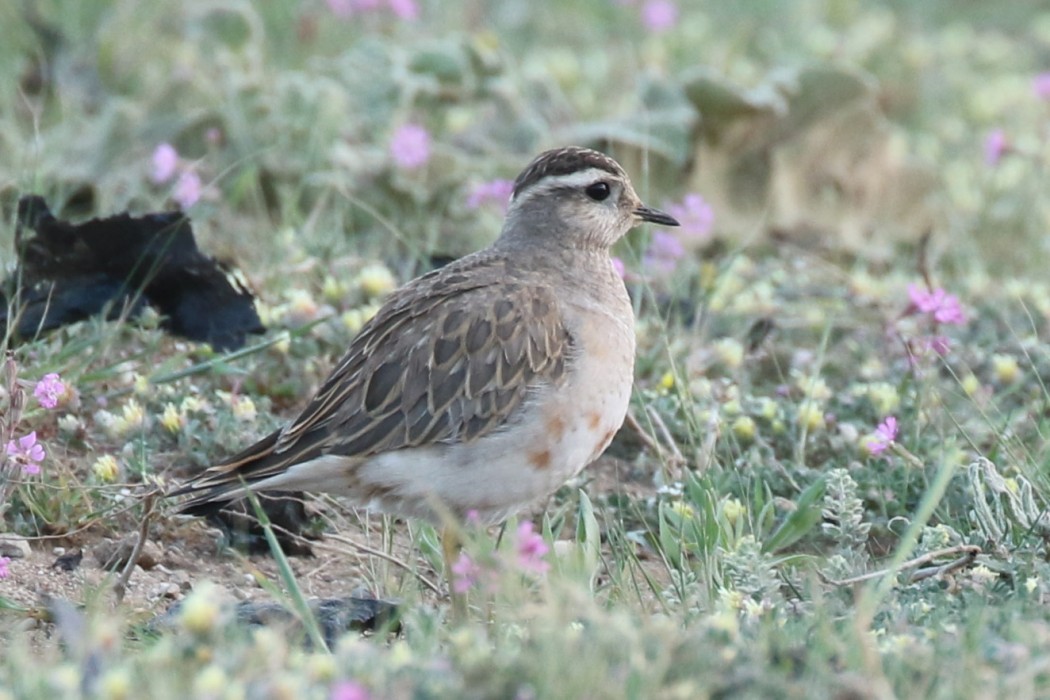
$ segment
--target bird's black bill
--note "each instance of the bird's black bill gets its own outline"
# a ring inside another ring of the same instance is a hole
[[[656,209],[645,206],[640,206],[634,210],[634,214],[643,221],[670,226],[679,226],[680,224],[676,219],[665,213]]]

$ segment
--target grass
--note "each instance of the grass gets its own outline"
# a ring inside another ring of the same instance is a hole
[[[139,529],[145,492],[252,440],[292,416],[389,289],[447,256],[459,256],[491,241],[502,219],[499,205],[466,206],[473,185],[514,175],[541,148],[580,141],[605,147],[626,165],[646,201],[658,207],[698,192],[715,208],[714,233],[681,238],[686,250],[664,274],[654,269],[649,231],[634,231],[618,249],[636,305],[639,348],[632,412],[639,428],[621,430],[606,459],[557,493],[535,521],[549,551],[544,575],[523,564],[516,522],[503,534],[467,529],[465,550],[478,566],[466,620],[453,620],[448,599],[433,592],[442,556],[433,527],[351,512],[331,497],[310,498],[320,561],[234,557],[213,545],[203,524],[177,521],[163,503],[152,516],[151,539],[205,561],[168,629],[156,635],[144,625],[169,603],[140,594],[117,604],[107,577],[82,574],[73,607],[51,627],[38,625],[34,588],[48,589],[55,577],[15,558],[0,583],[0,697],[150,697],[339,696],[362,690],[374,697],[1039,697],[1050,692],[1047,403],[1046,162],[1050,103],[1032,91],[1050,47],[1050,15],[1026,1],[990,16],[981,3],[680,3],[678,21],[664,33],[645,28],[639,3],[576,0],[548,13],[510,3],[426,4],[417,23],[380,8],[341,21],[321,2],[155,4],[53,1],[0,9],[10,40],[0,45],[1,259],[12,268],[14,202],[36,192],[71,219],[169,207],[174,185],[150,180],[153,148],[170,142],[205,188],[189,212],[203,250],[235,261],[256,291],[269,335],[228,356],[165,335],[150,316],[131,323],[88,321],[11,347],[9,374],[0,391],[0,438],[36,433],[48,451],[39,477],[5,466],[0,529],[29,536],[36,552],[84,546]],[[348,635],[329,652],[282,628],[251,630],[230,623],[227,601],[247,572],[299,616],[304,597],[359,588],[402,602],[404,634]],[[398,168],[388,152],[395,127],[422,124],[431,136],[430,160],[420,169]],[[945,289],[962,301],[964,323],[937,322],[910,302],[911,285]],[[48,372],[58,372],[71,389],[53,411],[38,405],[32,387]],[[900,425],[892,445],[872,451],[869,440],[889,415]],[[984,159],[985,136],[1002,128],[1008,146],[992,163]]]

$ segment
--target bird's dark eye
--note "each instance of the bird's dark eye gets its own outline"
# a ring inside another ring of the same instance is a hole
[[[589,185],[585,190],[585,192],[588,197],[595,201],[602,201],[608,198],[611,192],[610,186],[607,182],[602,181]]]

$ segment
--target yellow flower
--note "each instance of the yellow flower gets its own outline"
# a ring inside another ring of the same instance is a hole
[[[92,470],[96,477],[102,481],[108,483],[112,483],[116,481],[119,475],[120,470],[118,460],[112,455],[107,454],[96,459],[92,466]]]
[[[971,570],[971,574],[975,581],[986,584],[991,583],[997,580],[999,576],[999,574],[982,564],[976,566]]]
[[[84,424],[78,416],[72,414],[68,414],[58,418],[58,427],[63,433],[70,434],[75,434],[84,429]]]
[[[722,510],[727,520],[730,524],[734,524],[738,521],[740,517],[746,513],[746,508],[742,502],[735,498],[729,498],[723,503]]]
[[[690,505],[681,500],[677,500],[669,503],[670,510],[683,519],[690,519],[694,516],[694,512]]]
[[[121,416],[118,420],[119,432],[123,434],[145,427],[146,415],[143,407],[136,399],[130,399],[123,407]]]
[[[233,414],[238,420],[246,422],[254,421],[257,414],[255,405],[253,401],[250,397],[242,396],[238,396],[233,398],[232,405]]]
[[[148,378],[140,374],[136,373],[134,376],[133,387],[134,394],[138,396],[147,396],[151,394],[151,387]]]
[[[413,654],[412,649],[405,641],[398,640],[391,645],[386,656],[386,661],[391,669],[397,669],[409,666],[413,660]]]
[[[744,594],[738,590],[732,589],[721,589],[719,596],[720,607],[730,610],[737,611],[742,610],[744,603]]]
[[[206,403],[196,396],[188,396],[182,399],[180,406],[180,413],[190,413],[204,411],[206,408]]]
[[[162,426],[171,433],[178,433],[184,427],[185,423],[184,417],[173,403],[167,402],[160,420]]]
[[[337,303],[346,297],[347,293],[347,287],[337,278],[330,275],[325,277],[322,286],[322,297],[327,301],[333,303]]]
[[[767,609],[762,604],[748,597],[744,599],[743,614],[747,619],[759,619]]]
[[[115,700],[122,700],[130,696],[131,684],[131,679],[127,670],[122,668],[113,668],[105,673],[101,680],[99,688],[99,697]]]
[[[396,278],[386,266],[380,263],[373,263],[362,268],[358,275],[358,283],[363,292],[370,297],[384,296],[395,289],[397,285]]]
[[[192,633],[202,635],[211,631],[219,622],[220,608],[218,601],[218,593],[214,584],[205,582],[197,585],[184,602],[179,615],[179,621],[183,628]]]
[[[799,376],[796,380],[796,386],[803,391],[804,395],[808,398],[820,401],[826,401],[831,397],[832,393],[825,380],[820,377],[811,377]]]
[[[697,377],[689,380],[689,392],[694,398],[701,399],[708,399],[712,397],[713,391],[713,386],[710,380],[705,377]]]
[[[744,358],[744,349],[742,344],[734,338],[724,338],[714,343],[714,351],[715,355],[721,364],[727,369],[734,370],[741,366]]]
[[[742,441],[749,442],[755,438],[756,432],[756,422],[749,416],[744,415],[736,418],[732,424],[732,430],[735,436]]]
[[[228,680],[227,675],[221,666],[213,663],[209,665],[199,672],[194,680],[193,684],[194,696],[199,697],[220,697],[226,688]]]
[[[457,108],[456,107],[445,110],[445,128],[448,132],[455,133],[463,133],[471,126],[474,121],[475,111],[461,107]]]
[[[757,402],[756,412],[757,412],[759,416],[768,421],[772,421],[777,416],[778,410],[776,402],[772,399],[767,397],[761,397]]]
[[[867,388],[867,396],[872,405],[880,417],[884,417],[895,413],[900,404],[900,398],[895,386],[886,382],[876,382],[871,384]]]
[[[973,397],[979,391],[981,386],[978,378],[972,373],[968,373],[961,379],[961,387],[968,396]]]
[[[996,354],[991,357],[993,370],[997,381],[1001,384],[1010,384],[1015,382],[1019,377],[1021,372],[1016,358],[1010,355]]]
[[[675,386],[675,378],[672,372],[668,371],[663,374],[660,379],[658,384],[659,388],[667,392]]]
[[[287,355],[290,349],[291,343],[291,335],[286,331],[282,331],[273,343],[272,348],[278,353],[282,355]]]
[[[349,309],[341,315],[341,319],[344,326],[350,333],[354,334],[358,333],[366,321],[361,308]]]
[[[811,400],[806,400],[799,405],[797,413],[798,424],[811,432],[825,428],[824,414],[821,406],[818,402]]]
[[[283,319],[286,323],[294,326],[303,325],[316,319],[320,312],[320,307],[312,297],[304,290],[296,289],[286,293],[288,302],[284,309]]]
[[[308,655],[305,665],[307,672],[311,679],[317,681],[328,682],[334,679],[338,671],[334,656],[328,653],[314,653]]]

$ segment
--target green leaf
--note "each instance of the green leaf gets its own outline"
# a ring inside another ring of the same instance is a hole
[[[699,112],[703,132],[709,141],[718,142],[730,127],[743,121],[759,117],[772,118],[787,112],[787,104],[781,92],[769,84],[753,89],[747,89],[729,82],[724,76],[716,75],[707,68],[698,68],[686,73],[683,79],[683,90],[685,95]]]
[[[820,504],[825,488],[825,481],[821,478],[804,490],[798,499],[795,509],[776,530],[763,544],[763,552],[775,552],[785,548],[797,542],[809,532],[819,523],[822,518]]]
[[[255,494],[249,490],[246,495],[263,531],[271,553],[277,565],[279,575],[289,595],[292,609],[303,625],[316,649],[329,652],[323,633],[302,589],[299,585],[292,568],[278,541],[266,512],[262,508]]]
[[[597,572],[600,558],[601,538],[600,529],[594,513],[593,505],[586,493],[579,490],[579,510],[576,537],[581,566],[583,571],[587,572],[593,586],[593,579]]]
[[[659,530],[658,534],[661,551],[673,569],[680,569],[682,565],[682,549],[681,545],[682,535],[680,519],[675,515],[667,503],[661,503],[659,507]]]
[[[579,143],[611,142],[620,147],[617,151],[621,158],[624,147],[658,155],[674,165],[683,166],[692,154],[692,135],[698,120],[697,111],[686,97],[681,87],[662,82],[653,81],[643,86],[639,99],[641,107],[637,112],[621,118],[586,123],[569,128],[566,140]]]
[[[788,101],[787,115],[778,123],[777,132],[781,138],[786,137],[855,104],[859,100],[873,98],[875,91],[873,79],[866,74],[833,67],[812,67],[788,78],[784,91]]]
[[[412,72],[430,77],[445,85],[461,84],[464,80],[469,71],[469,62],[462,46],[457,43],[441,42],[431,44],[422,48],[410,58],[409,67]]]

